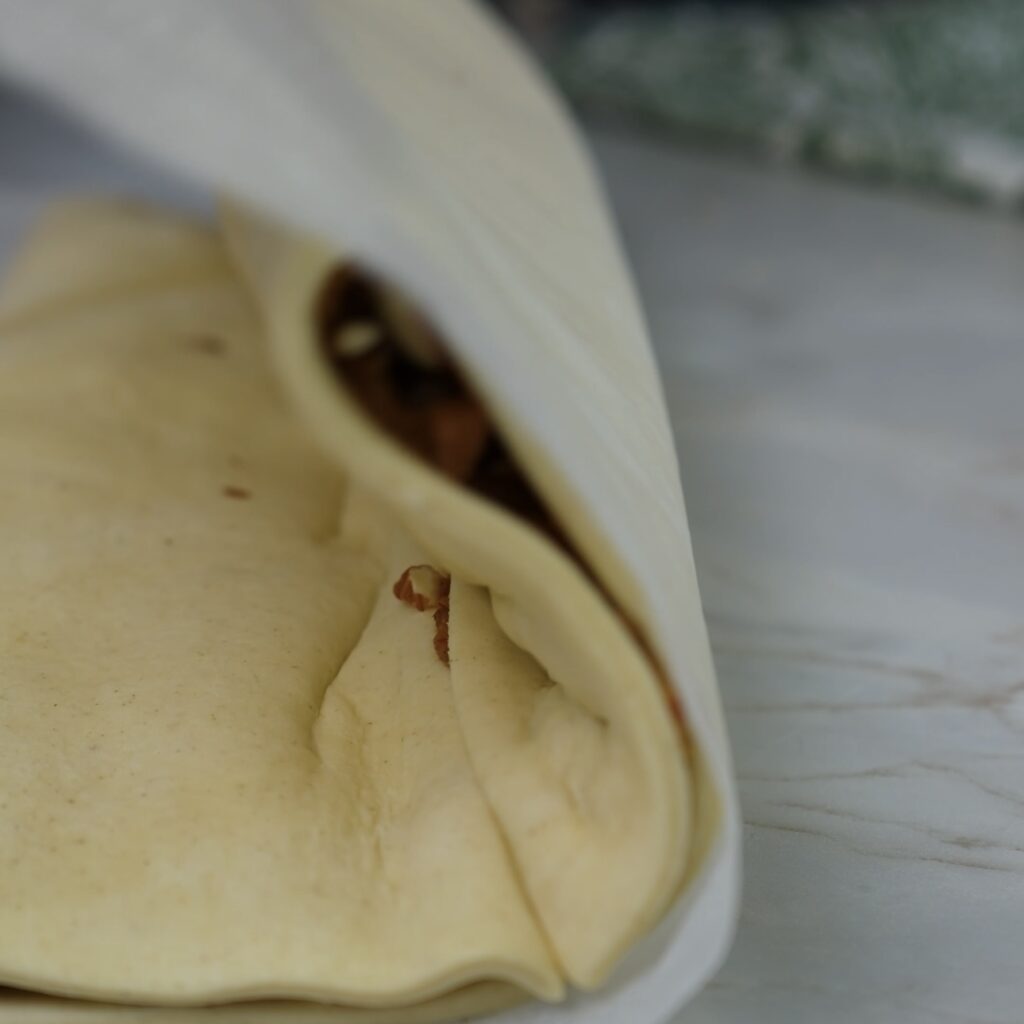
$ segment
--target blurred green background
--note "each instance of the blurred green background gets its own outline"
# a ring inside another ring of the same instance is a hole
[[[592,115],[628,120],[693,143],[739,149],[769,160],[802,162],[845,174],[1016,209],[1024,206],[1024,6],[1023,0],[882,0],[755,3],[672,0],[494,0],[503,13],[529,41],[577,107]]]

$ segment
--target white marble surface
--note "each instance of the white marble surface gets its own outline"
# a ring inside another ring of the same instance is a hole
[[[743,913],[733,954],[711,987],[678,1018],[680,1024],[968,1024],[1020,1024],[1024,1017],[1024,224],[712,158],[691,156],[604,136],[598,147],[650,315],[677,435],[702,587],[734,748],[745,820],[746,878]]]
[[[599,131],[596,141],[651,318],[677,434],[701,579],[734,746],[747,829],[744,908],[734,952],[717,979],[678,1019],[681,1024],[1020,1024],[1024,1019],[1024,479],[1024,225],[708,157],[687,155]],[[126,188],[189,204],[202,201],[187,189],[100,146],[46,111],[0,90],[0,261],[41,200],[71,186]]]

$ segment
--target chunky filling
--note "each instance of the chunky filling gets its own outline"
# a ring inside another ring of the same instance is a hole
[[[433,645],[438,658],[444,665],[449,666],[449,640],[448,631],[450,578],[429,565],[417,565],[406,568],[391,589],[396,598],[418,611],[433,611],[435,630]]]
[[[434,329],[411,307],[362,268],[348,263],[332,275],[322,291],[317,317],[322,350],[337,375],[368,415],[386,432],[446,476],[529,522],[582,563],[548,509],[529,483],[496,430],[483,405],[448,355]]]

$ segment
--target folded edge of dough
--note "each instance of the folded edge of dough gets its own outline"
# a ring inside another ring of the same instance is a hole
[[[273,354],[287,388],[321,445],[366,489],[390,507],[414,537],[459,584],[491,590],[493,612],[453,583],[453,678],[459,711],[476,771],[519,865],[527,895],[569,980],[585,990],[600,986],[631,945],[653,926],[675,899],[690,863],[695,829],[693,768],[653,667],[620,618],[576,564],[537,532],[500,508],[451,483],[415,459],[368,421],[328,370],[317,349],[312,313],[320,288],[339,257],[316,242],[286,233],[242,209],[226,203],[221,213],[228,244],[266,320]],[[491,643],[529,651],[531,665],[519,665],[518,680],[545,677],[544,691],[555,681],[567,699],[555,702],[535,695],[519,716],[527,723],[514,734],[495,730],[473,710],[486,701],[467,677],[457,609],[466,610],[476,627],[488,628]],[[554,807],[573,815],[573,844],[544,834]],[[579,756],[552,756],[560,736],[589,737],[569,742]],[[620,772],[618,792],[604,792],[609,776],[597,768],[614,763]],[[577,527],[571,516],[562,523],[570,537]],[[546,805],[548,810],[524,809],[527,792],[533,805]],[[500,637],[486,624],[493,613]]]

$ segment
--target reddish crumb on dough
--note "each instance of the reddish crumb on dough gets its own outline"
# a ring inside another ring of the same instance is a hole
[[[434,612],[435,633],[434,638],[434,649],[440,661],[446,666],[450,665],[449,651],[449,606],[450,578],[445,576],[437,607]]]
[[[435,627],[433,646],[440,661],[445,665],[449,665],[448,630],[450,579],[427,564],[407,567],[392,587],[392,592],[397,599],[418,611],[433,610]]]
[[[392,591],[397,599],[419,611],[431,610],[437,608],[442,588],[442,582],[446,579],[430,565],[416,565],[407,567],[393,586]]]
[[[674,689],[663,674],[659,672],[659,679],[670,713],[679,732],[682,737],[688,736],[688,729],[685,715],[679,699]]]
[[[199,335],[189,339],[186,344],[196,352],[215,357],[223,356],[227,350],[226,342],[220,337],[213,335]]]

